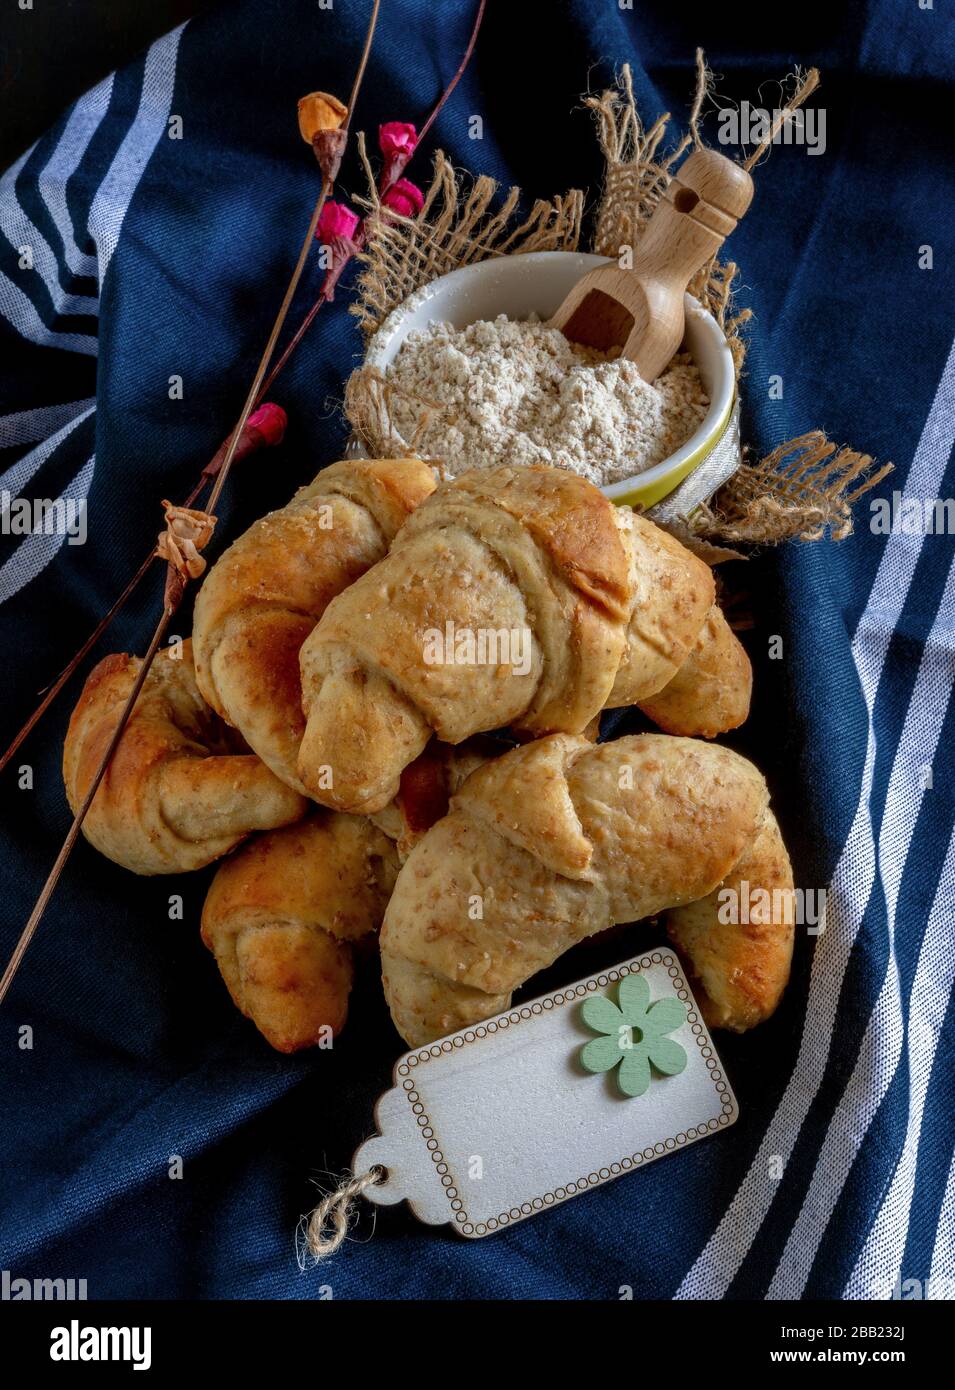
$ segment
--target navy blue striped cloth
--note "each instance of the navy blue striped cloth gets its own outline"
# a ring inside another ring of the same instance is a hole
[[[170,881],[135,879],[80,844],[0,1017],[0,1266],[16,1277],[87,1278],[90,1297],[314,1297],[328,1284],[336,1297],[647,1298],[951,1297],[955,1284],[955,1128],[953,672],[955,668],[955,541],[942,527],[873,528],[864,498],[852,539],[787,546],[749,561],[757,694],[752,719],[733,741],[766,769],[801,886],[830,889],[825,933],[798,932],[793,983],[778,1015],[757,1033],[719,1043],[743,1111],[732,1131],[485,1241],[466,1243],[391,1209],[324,1268],[300,1274],[292,1247],[296,1219],[313,1201],[312,1180],[346,1169],[399,1048],[372,977],[358,989],[349,1029],[333,1053],[282,1059],[234,1012],[197,930],[208,873]],[[346,95],[369,7],[357,0],[241,0],[196,19],[84,97],[4,176],[0,190],[0,468],[10,497],[88,499],[86,544],[49,534],[0,535],[5,734],[9,736],[138,563],[160,525],[159,498],[183,496],[234,420],[316,194],[316,169],[295,128],[295,99],[315,87]],[[731,243],[755,317],[744,385],[744,434],[759,452],[814,426],[898,466],[878,490],[924,501],[952,496],[955,419],[953,172],[948,143],[955,34],[943,3],[809,4],[785,15],[785,37],[767,37],[765,6],[687,17],[671,5],[566,0],[515,7],[492,2],[475,61],[408,174],[424,182],[426,158],[438,143],[463,165],[522,185],[528,198],[599,183],[600,161],[579,91],[607,84],[614,63],[631,62],[643,114],[686,116],[695,44],[703,45],[728,97],[775,104],[775,80],[798,62],[821,67],[826,149],[778,148],[758,171],[756,202]],[[236,470],[223,506],[220,534],[231,536],[340,454],[344,426],[335,405],[361,345],[344,294],[313,330],[274,394],[291,416],[286,444]],[[21,751],[3,780],[1,946],[12,947],[69,821],[57,769],[69,698]],[[463,49],[472,13],[457,0],[386,2],[356,125],[422,119]],[[162,583],[158,571],[118,622],[108,649],[142,650]],[[556,968],[568,979],[591,967],[581,956]],[[183,921],[169,919],[170,894],[183,895]],[[469,115],[483,116],[483,141],[469,139]],[[353,154],[342,182],[362,189]]]

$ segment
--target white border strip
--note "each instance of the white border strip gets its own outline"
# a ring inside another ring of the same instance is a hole
[[[96,277],[98,268],[97,257],[83,252],[76,243],[74,228],[67,201],[67,184],[79,166],[108,109],[113,87],[113,76],[111,75],[75,103],[61,137],[51,157],[38,176],[38,190],[60,235],[65,262],[75,276]]]
[[[908,1060],[910,1083],[908,1123],[902,1151],[893,1179],[844,1292],[843,1299],[889,1298],[898,1279],[904,1274],[901,1268],[908,1236],[912,1201],[914,1196],[919,1143],[933,1064],[955,977],[955,952],[952,948],[950,925],[955,918],[955,834],[952,835],[919,956],[908,1003]],[[912,1276],[921,1277],[921,1271],[912,1271]]]
[[[8,490],[12,494],[17,495],[34,476],[53,453],[75,428],[92,415],[95,409],[95,402],[92,402],[58,430],[8,468],[0,477],[0,488]]]
[[[42,572],[58,553],[67,539],[65,534],[48,534],[44,532],[35,532],[25,538],[0,569],[0,605],[10,598]],[[87,498],[95,468],[94,454],[63,491],[61,498],[78,501]]]

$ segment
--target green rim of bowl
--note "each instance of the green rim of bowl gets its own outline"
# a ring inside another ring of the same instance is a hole
[[[724,411],[715,425],[711,435],[676,468],[665,476],[642,485],[638,483],[624,495],[616,496],[612,499],[615,505],[624,505],[647,510],[673,492],[680,483],[701,464],[723,439],[731,419],[736,398],[735,389]]]

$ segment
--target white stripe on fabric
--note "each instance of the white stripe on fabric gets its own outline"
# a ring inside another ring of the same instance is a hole
[[[19,203],[16,193],[16,182],[26,161],[34,151],[30,150],[0,178],[0,230],[18,256],[24,247],[29,247],[32,258],[32,269],[20,271],[26,286],[34,275],[40,275],[56,313],[64,315],[98,315],[98,298],[84,295],[74,295],[64,290],[60,283],[58,261],[50,245]]]
[[[75,428],[91,415],[95,409],[95,400],[70,421],[8,468],[0,478],[0,489],[5,489],[15,496],[19,494],[24,486],[30,481],[46,461]]]
[[[23,338],[41,346],[48,346],[95,357],[98,352],[97,339],[88,335],[58,332],[51,329],[46,325],[29,297],[4,274],[0,272],[0,313]]]
[[[766,1297],[773,1299],[800,1298],[822,1238],[869,1127],[881,1105],[899,1064],[905,1034],[895,940],[899,892],[925,790],[921,769],[933,764],[952,689],[955,663],[951,640],[955,634],[955,563],[950,568],[944,594],[923,652],[889,779],[879,837],[879,875],[885,891],[889,954],[885,979],[866,1028],[858,1058],[830,1122],[809,1187]],[[951,988],[951,975],[929,948],[932,964],[941,970],[931,989],[942,991],[942,1010]],[[888,1297],[896,1275],[881,1294],[872,1287],[873,1270],[864,1293],[853,1296],[868,1298]],[[943,899],[951,887],[942,880],[939,889]]]
[[[908,1003],[908,1055],[910,1083],[908,1122],[901,1156],[890,1186],[842,1297],[849,1299],[889,1298],[899,1277],[908,1277],[901,1267],[907,1241],[925,1102],[938,1042],[955,977],[955,953],[951,948],[950,925],[955,918],[955,834],[952,835],[920,952]]]
[[[108,266],[116,248],[125,215],[148,162],[160,138],[166,131],[174,89],[179,41],[185,24],[153,43],[146,56],[141,96],[135,120],[123,141],[94,199],[89,218],[89,230],[96,243],[99,267],[99,282],[102,289]]]
[[[113,76],[111,75],[75,103],[59,141],[50,159],[38,175],[38,189],[61,238],[65,262],[74,275],[96,277],[98,268],[96,256],[83,252],[76,243],[74,228],[67,201],[67,183],[77,169],[108,109],[113,87]]]
[[[0,450],[44,439],[52,433],[73,422],[80,413],[88,413],[96,403],[95,398],[87,398],[82,400],[31,409],[0,416]]]
[[[950,1298],[955,1280],[955,1151],[953,1154],[940,1213],[930,1270],[930,1293],[932,1280],[941,1286],[940,1298]],[[948,1285],[947,1294],[944,1288]]]
[[[875,850],[869,803],[876,751],[873,709],[891,639],[910,589],[923,538],[895,532],[888,536],[870,596],[852,645],[868,719],[867,744],[857,812],[833,876],[825,934],[817,940],[813,957],[805,1021],[795,1068],[748,1171],[721,1220],[676,1293],[675,1298],[722,1298],[728,1290],[778,1193],[775,1158],[788,1162],[823,1077],[845,971],[875,877]],[[937,496],[951,451],[955,400],[955,346],[954,342],[905,483],[915,496]]]
[[[0,604],[6,601],[39,575],[53,559],[68,538],[63,534],[33,533],[24,539],[16,550],[0,568]],[[95,469],[94,454],[61,494],[64,499],[77,500],[87,498]]]

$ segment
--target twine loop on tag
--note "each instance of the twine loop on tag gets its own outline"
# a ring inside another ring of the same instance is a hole
[[[307,1217],[303,1217],[301,1228],[302,1241],[298,1254],[300,1268],[304,1270],[309,1256],[317,1262],[335,1253],[343,1243],[355,1213],[355,1204],[367,1189],[384,1181],[387,1175],[382,1167],[375,1167],[363,1174],[346,1176],[332,1192],[328,1193]]]

